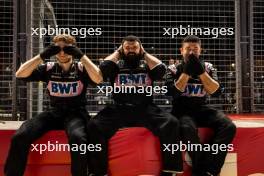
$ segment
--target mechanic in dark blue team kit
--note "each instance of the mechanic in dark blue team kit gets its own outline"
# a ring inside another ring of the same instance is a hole
[[[166,72],[166,68],[159,59],[144,51],[144,49],[138,37],[130,35],[124,38],[119,49],[109,56],[105,58],[104,62],[99,67],[105,80],[110,82],[114,90],[117,86],[119,91],[113,92],[112,91],[114,102],[113,104],[108,106],[98,113],[98,115],[90,121],[89,129],[93,132],[90,137],[90,142],[95,144],[99,143],[102,144],[102,152],[92,152],[90,156],[93,161],[95,161],[91,167],[95,170],[90,171],[96,175],[103,175],[107,173],[107,164],[108,160],[107,153],[107,142],[115,133],[120,128],[124,127],[143,126],[148,128],[156,135],[160,138],[161,144],[175,144],[179,143],[179,121],[169,113],[165,112],[153,103],[153,96],[149,94],[150,89],[153,89],[153,81],[162,79]],[[162,150],[163,166],[163,171],[162,175],[170,175],[180,173],[182,172],[182,160],[180,150],[173,154],[169,151]]]
[[[101,82],[102,78],[100,70],[91,61],[76,45],[75,37],[65,34],[54,36],[53,40],[53,44],[45,48],[43,52],[21,65],[16,73],[16,77],[28,81],[42,81],[46,83],[49,96],[50,96],[50,109],[39,114],[35,117],[24,122],[20,128],[16,132],[12,139],[10,148],[5,165],[4,172],[6,176],[22,176],[24,173],[31,144],[37,139],[50,130],[64,129],[65,130],[69,140],[69,144],[75,144],[79,145],[88,143],[87,138],[87,121],[89,120],[89,116],[85,108],[86,102],[86,89],[88,85]],[[81,151],[71,151],[71,171],[73,176],[87,176],[87,166],[88,160],[87,155],[79,153]],[[46,62],[52,55],[56,55],[56,62]]]
[[[208,127],[214,130],[213,138],[210,140],[209,144],[225,145],[227,147],[232,141],[235,135],[236,128],[232,121],[221,111],[215,109],[207,105],[206,98],[209,95],[214,96],[218,96],[223,92],[223,87],[218,82],[216,70],[211,63],[204,62],[201,56],[201,40],[195,36],[187,36],[183,41],[180,51],[183,58],[182,62],[177,66],[175,70],[171,69],[168,69],[166,77],[166,84],[168,88],[168,94],[173,97],[173,105],[172,114],[180,120],[181,138],[185,144],[191,143],[192,144],[200,144],[197,127]],[[227,149],[216,154],[211,151],[188,151],[192,160],[192,176],[217,176],[220,172],[225,160],[227,153]]]

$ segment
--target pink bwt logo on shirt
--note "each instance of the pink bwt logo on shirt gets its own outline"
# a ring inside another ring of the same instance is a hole
[[[206,94],[206,90],[205,92],[204,88],[202,84],[192,84],[191,83],[187,84],[187,85],[184,92],[181,96],[194,97],[204,97]]]
[[[81,81],[71,82],[61,82],[49,81],[48,85],[48,89],[50,94],[50,96],[63,97],[70,97],[77,96],[81,94],[83,89],[83,83]]]
[[[149,74],[144,73],[140,73],[138,74],[118,74],[115,80],[116,85],[133,86],[150,86],[152,85],[152,81],[148,75]]]

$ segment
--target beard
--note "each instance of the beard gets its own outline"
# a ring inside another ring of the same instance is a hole
[[[140,61],[142,58],[143,57],[139,54],[133,53],[128,53],[128,54],[124,56],[124,63],[125,67],[132,69],[134,69],[138,67],[139,67],[140,63]]]

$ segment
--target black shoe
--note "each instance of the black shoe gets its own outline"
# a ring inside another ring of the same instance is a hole
[[[173,174],[171,173],[166,172],[162,172],[161,175],[162,176],[173,176]]]
[[[209,176],[207,174],[203,172],[198,172],[200,173],[192,173],[192,175],[190,176]]]
[[[161,174],[161,176],[177,176],[177,174],[181,174],[184,172],[182,171],[170,171],[172,172],[167,171],[163,171]]]
[[[107,176],[107,174],[103,175],[90,173],[89,172],[88,176]]]
[[[218,175],[214,175],[209,172],[203,172],[201,173],[192,173],[192,176],[220,176]]]
[[[211,174],[210,172],[206,172],[207,176],[219,176],[221,174]]]

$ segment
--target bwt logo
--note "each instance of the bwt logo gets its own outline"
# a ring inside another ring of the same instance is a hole
[[[118,75],[115,82],[116,82],[117,85],[123,85],[121,84],[126,85],[151,85],[151,80],[147,74],[142,74],[142,73],[140,74],[118,74]]]
[[[83,85],[81,81],[73,82],[58,82],[50,81],[48,84],[48,89],[50,93],[51,96],[68,97],[80,95],[82,91],[83,87]]]
[[[206,90],[205,92],[204,88],[202,84],[187,84],[187,85],[183,94],[181,95],[184,96],[193,96],[202,97],[206,95]]]

